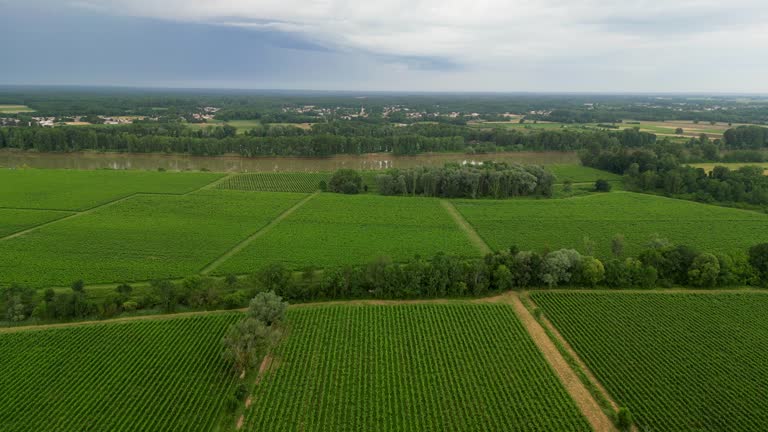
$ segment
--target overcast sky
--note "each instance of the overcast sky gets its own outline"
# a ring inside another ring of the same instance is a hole
[[[764,0],[637,0],[630,2],[610,0],[347,0],[0,0],[0,84],[63,84],[281,89],[436,91],[706,92],[768,93],[768,2]]]

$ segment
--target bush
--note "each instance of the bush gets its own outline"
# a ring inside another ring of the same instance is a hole
[[[633,417],[629,409],[625,407],[621,407],[617,413],[617,419],[616,424],[619,429],[623,431],[630,430],[634,421],[633,422]]]
[[[598,192],[610,192],[612,187],[610,183],[607,181],[603,179],[598,179],[595,183],[595,191]]]
[[[122,309],[126,312],[133,312],[137,310],[139,306],[137,302],[133,301],[127,301],[122,304]]]
[[[331,178],[327,186],[328,190],[335,193],[352,194],[358,194],[362,188],[362,178],[357,171],[350,169],[340,169],[335,172]]]

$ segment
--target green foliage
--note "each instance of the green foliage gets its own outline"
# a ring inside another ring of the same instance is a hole
[[[247,314],[249,318],[255,319],[264,323],[268,326],[279,324],[284,320],[288,304],[279,296],[272,291],[268,292],[263,292],[258,294],[250,301]]]
[[[245,430],[469,430],[589,431],[589,426],[517,319],[512,309],[504,304],[463,304],[443,305],[357,306],[331,306],[288,310],[291,333],[275,350],[281,366],[268,373],[255,388],[253,398],[258,401],[246,413]],[[306,400],[324,401],[311,410],[306,409]],[[483,415],[477,415],[480,399]]]
[[[233,394],[235,378],[223,372],[227,365],[221,360],[218,343],[228,326],[240,317],[233,314],[218,314],[203,317],[132,321],[123,323],[91,325],[0,334],[0,369],[6,371],[0,403],[3,408],[1,422],[3,432],[40,431],[119,430],[162,430],[166,431],[211,430],[218,421],[226,397]]]
[[[522,250],[532,250],[570,248],[579,249],[586,234],[596,244],[595,256],[602,259],[611,256],[611,241],[614,233],[621,232],[625,236],[623,253],[636,256],[645,246],[651,235],[657,233],[674,243],[694,246],[697,250],[733,254],[742,252],[757,242],[768,241],[768,215],[747,211],[701,204],[649,195],[623,192],[615,192],[569,199],[498,201],[455,201],[456,207],[492,248],[499,250],[516,243]]]
[[[749,261],[751,265],[758,273],[764,284],[768,284],[768,242],[753,246],[749,250]]]
[[[221,343],[223,347],[222,357],[226,361],[231,364],[238,375],[252,368],[257,366],[272,344],[276,337],[275,329],[267,325],[262,321],[252,318],[247,318],[230,326]]]
[[[630,430],[633,424],[633,417],[629,409],[625,407],[621,407],[617,413],[617,417],[616,424],[619,429],[623,431],[627,431]]]
[[[596,192],[610,192],[612,187],[610,183],[607,181],[603,179],[598,179],[595,183],[595,187],[594,187]]]
[[[690,294],[652,293],[556,293],[542,291],[531,293],[534,300],[618,404],[630,410],[639,430],[688,431],[693,430],[731,430],[758,431],[768,422],[768,410],[764,399],[758,396],[768,384],[768,374],[763,357],[768,347],[768,295],[761,293]]]
[[[40,170],[36,169],[14,170],[0,169],[0,203],[4,207],[69,210],[81,210],[89,208],[136,193],[164,193],[179,194],[193,191],[221,177],[221,174],[205,173],[164,173],[147,171],[79,170]]]
[[[30,210],[4,209],[0,208],[0,238],[17,232],[29,228],[71,215],[73,213],[60,211]],[[0,197],[0,203],[5,203]],[[24,205],[29,205],[32,203],[28,203]],[[3,193],[0,191],[0,196]]]
[[[308,193],[313,192],[319,189],[322,182],[326,183],[330,177],[330,173],[281,173],[264,172],[260,173],[255,173],[239,174],[231,177],[216,185],[217,189],[225,189],[251,191],[278,192],[303,192]]]
[[[362,191],[363,187],[363,181],[361,176],[357,171],[350,169],[338,169],[331,177],[328,183],[328,191],[345,194],[356,194]]]
[[[231,191],[213,191],[181,196],[137,196],[111,206],[37,230],[21,237],[5,240],[0,252],[0,283],[16,281],[30,287],[63,286],[80,277],[90,283],[176,278],[194,274],[248,236],[267,224],[283,211],[299,201],[304,195],[275,193],[265,194]]]

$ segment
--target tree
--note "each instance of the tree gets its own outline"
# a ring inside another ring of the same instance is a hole
[[[171,313],[169,312],[174,312],[177,305],[178,297],[177,299],[178,294],[175,285],[171,282],[167,280],[154,280],[150,285],[154,294],[158,297],[159,303],[164,312]]]
[[[224,360],[232,363],[237,373],[244,374],[248,369],[257,365],[259,361],[267,352],[270,346],[277,336],[276,330],[268,326],[263,322],[252,318],[247,318],[231,326],[223,338],[222,343],[224,350],[222,355]]]
[[[497,289],[502,291],[506,291],[512,288],[513,281],[512,274],[509,268],[505,265],[501,264],[494,270],[493,277],[494,283]]]
[[[563,184],[563,192],[566,193],[571,193],[573,188],[573,181],[571,180],[565,180]]]
[[[763,283],[764,284],[768,285],[768,243],[764,243],[751,247],[749,250],[749,264],[757,271],[758,275]]]
[[[82,280],[78,280],[74,282],[73,282],[71,286],[71,288],[73,291],[82,293],[84,290],[84,281]]]
[[[684,132],[683,128],[677,128],[676,127],[675,134],[680,135],[682,135]]]
[[[358,194],[362,188],[362,178],[357,171],[350,169],[339,169],[332,176],[328,184],[328,190],[332,192],[347,194]]]
[[[290,290],[290,287],[293,283],[292,272],[287,269],[280,263],[273,263],[262,269],[256,276],[259,287],[263,292],[270,291],[283,293]]]
[[[610,192],[612,187],[610,183],[607,181],[603,179],[598,179],[595,183],[595,191],[598,192]]]
[[[128,299],[133,291],[133,287],[130,285],[126,283],[121,283],[123,284],[118,285],[115,290],[123,299]]]
[[[720,264],[718,258],[714,255],[708,253],[704,253],[699,255],[694,259],[688,272],[688,279],[691,284],[695,286],[706,287],[714,287],[717,283],[720,272]]]
[[[617,427],[622,431],[626,431],[630,430],[634,421],[631,413],[627,407],[622,407],[617,411],[616,423]]]
[[[554,287],[563,282],[570,282],[575,272],[578,271],[582,261],[582,257],[577,251],[570,249],[562,249],[557,251],[551,252],[545,256],[541,266],[541,280],[550,287]]]
[[[583,257],[581,265],[581,279],[584,284],[593,287],[595,286],[603,280],[605,276],[605,269],[601,261],[593,257]]]
[[[275,324],[279,324],[284,318],[287,307],[287,303],[280,297],[271,291],[269,292],[260,293],[250,301],[247,315],[249,318],[258,320],[264,323],[268,326]]]

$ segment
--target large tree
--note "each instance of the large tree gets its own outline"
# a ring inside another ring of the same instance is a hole
[[[242,374],[251,368],[257,365],[260,360],[268,351],[270,346],[276,337],[276,330],[272,327],[268,326],[263,322],[252,318],[248,318],[231,326],[221,341],[224,348],[223,355],[224,360],[232,363],[238,373]]]

